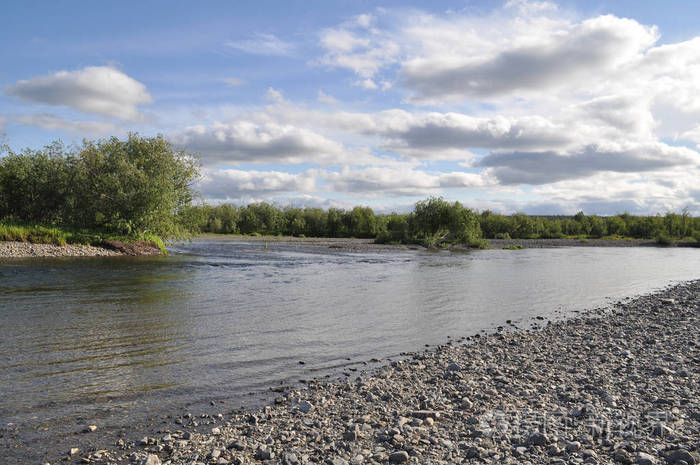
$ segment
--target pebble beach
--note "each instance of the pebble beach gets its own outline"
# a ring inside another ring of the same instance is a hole
[[[269,404],[260,409],[204,414],[196,412],[175,412],[161,428],[137,432],[124,430],[109,447],[56,451],[52,463],[157,464],[317,464],[340,465],[383,464],[449,464],[466,463],[499,464],[692,464],[700,463],[700,281],[693,281],[582,314],[577,318],[554,321],[541,320],[529,328],[503,327],[491,334],[468,336],[387,362],[379,368],[356,373],[341,380],[308,380],[296,387],[276,390]],[[100,436],[100,428],[91,426],[81,434]]]

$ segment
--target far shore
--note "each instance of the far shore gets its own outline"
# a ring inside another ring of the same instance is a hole
[[[355,250],[428,250],[424,246],[416,244],[376,244],[373,239],[343,238],[324,238],[277,236],[250,236],[230,234],[202,234],[199,238],[226,240],[237,240],[245,242],[257,242],[290,246],[311,246]],[[677,242],[669,246],[663,246],[650,239],[612,239],[602,238],[600,239],[486,239],[490,248],[499,249],[516,246],[523,248],[589,247],[693,247],[697,246],[695,242]],[[464,250],[463,246],[456,244],[446,250]]]
[[[30,243],[26,242],[0,241],[0,259],[13,258],[88,257],[106,257],[156,255],[162,253],[155,245],[143,242],[127,243],[112,241],[102,246],[92,246],[76,244],[59,245]],[[425,247],[417,244],[377,244],[374,239],[298,237],[286,236],[254,236],[219,234],[202,234],[194,238],[261,243],[273,245],[314,247],[355,251],[390,251],[429,250]],[[698,247],[696,242],[677,242],[672,245],[660,245],[650,239],[487,239],[490,249],[519,248],[597,247]],[[456,244],[444,250],[467,250],[469,248]]]

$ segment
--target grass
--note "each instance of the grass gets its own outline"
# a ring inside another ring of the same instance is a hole
[[[519,250],[523,249],[523,246],[518,244],[514,244],[516,245],[512,245],[501,248],[504,250]]]
[[[77,244],[99,246],[106,241],[119,241],[127,243],[132,243],[141,241],[154,244],[165,254],[166,250],[164,242],[159,236],[148,234],[133,236],[124,236],[85,230],[64,228],[53,225],[29,224],[12,223],[0,222],[0,241],[12,241],[39,244],[51,244],[59,246],[70,244]]]

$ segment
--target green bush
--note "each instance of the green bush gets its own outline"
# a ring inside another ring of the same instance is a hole
[[[674,244],[674,241],[667,233],[663,232],[659,232],[654,239],[655,243],[659,245],[665,246],[669,246]]]
[[[0,219],[8,219],[21,223],[44,223],[76,228],[86,228],[116,234],[131,236],[153,234],[168,238],[185,237],[189,231],[180,221],[179,211],[187,207],[193,198],[192,183],[198,178],[198,164],[195,158],[183,151],[178,151],[161,136],[146,138],[131,133],[125,141],[114,138],[95,141],[84,141],[81,147],[67,149],[59,141],[39,151],[26,150],[20,154],[10,152],[0,159]],[[51,232],[45,232],[46,240],[51,240]]]

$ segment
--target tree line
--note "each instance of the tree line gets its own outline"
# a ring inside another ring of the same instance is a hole
[[[514,239],[597,238],[610,237],[621,238],[654,239],[661,243],[695,237],[700,243],[700,218],[691,216],[686,212],[652,216],[635,216],[627,213],[608,217],[578,213],[572,216],[531,216],[521,213],[502,215],[490,211],[474,212],[457,202],[451,203],[441,198],[430,198],[416,203],[412,212],[405,214],[377,214],[369,207],[356,207],[351,210],[285,207],[279,208],[267,203],[256,203],[245,206],[236,206],[231,204],[192,206],[182,210],[183,220],[190,230],[200,233],[301,236],[310,237],[343,237],[372,238],[381,243],[417,243],[436,246],[441,243],[460,242],[476,246],[483,245],[483,239]]]
[[[482,238],[477,214],[463,206],[458,202],[450,203],[441,198],[430,198],[416,204],[413,212],[409,214],[377,214],[369,207],[355,207],[350,210],[335,208],[324,209],[287,207],[279,208],[264,202],[239,207],[230,204],[191,206],[181,211],[182,222],[191,230],[197,233],[210,233],[256,235],[279,235],[283,236],[369,238],[382,242],[435,244],[444,241],[452,241],[479,245]]]
[[[573,216],[529,216],[522,213],[503,215],[489,211],[475,212],[459,203],[433,197],[417,202],[409,214],[376,214],[371,208],[359,206],[351,209],[277,207],[268,203],[254,203],[247,206],[192,204],[197,195],[192,187],[199,177],[199,165],[196,157],[175,147],[161,136],[148,137],[131,134],[124,140],[113,138],[83,142],[79,147],[66,147],[58,141],[42,149],[14,153],[7,146],[0,149],[0,192],[0,221],[11,224],[51,225],[132,236],[151,234],[167,239],[180,238],[202,233],[370,238],[382,243],[417,243],[429,246],[459,243],[477,247],[485,246],[484,239],[627,237],[656,240],[662,244],[693,236],[700,244],[700,218],[691,217],[687,212],[653,216],[618,215],[605,217],[580,213]]]

